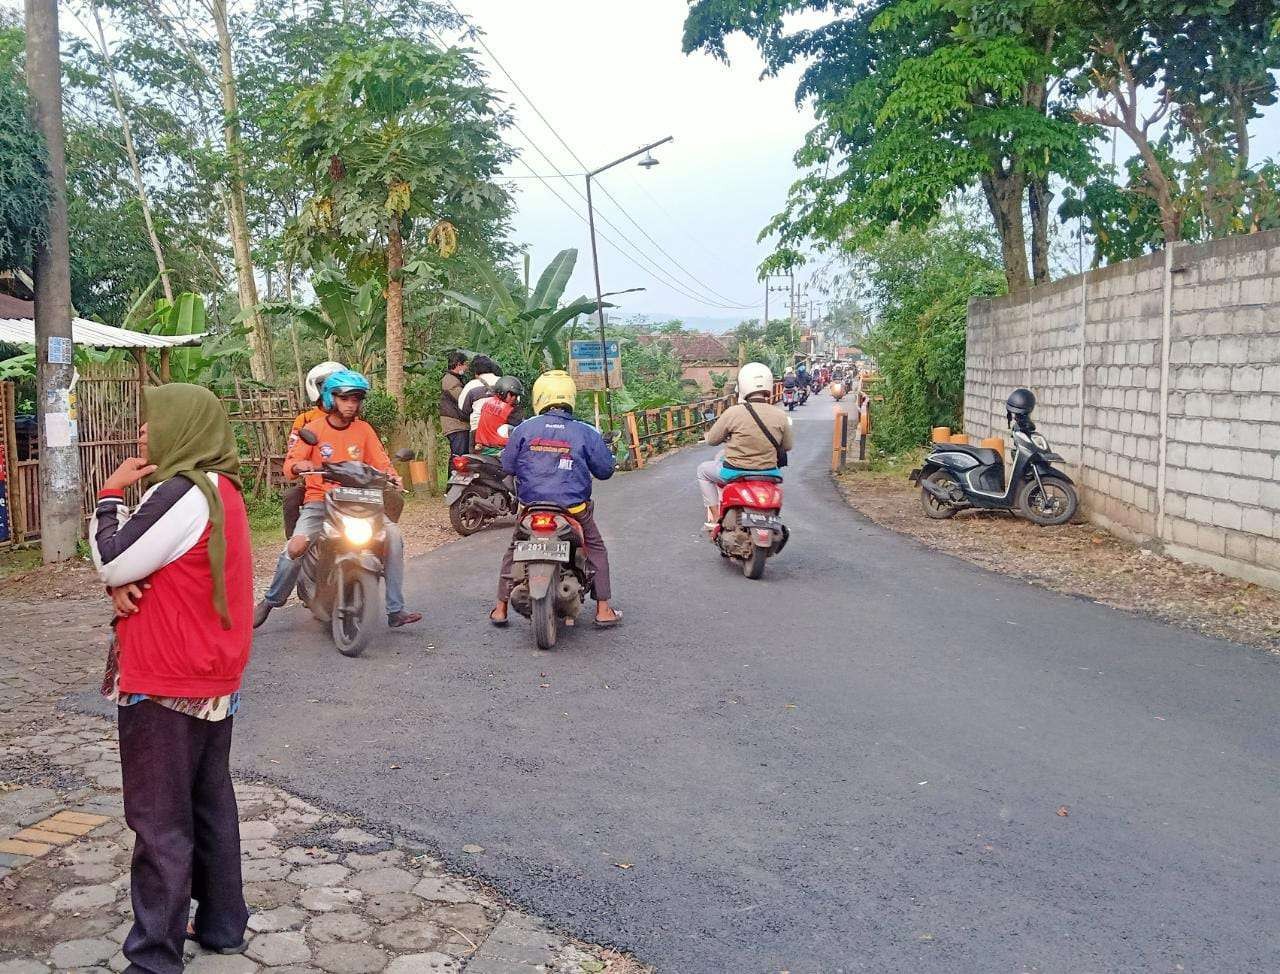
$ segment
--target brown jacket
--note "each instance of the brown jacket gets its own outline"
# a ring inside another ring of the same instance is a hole
[[[725,444],[724,464],[731,467],[750,470],[766,470],[778,466],[777,452],[743,404],[736,404],[726,410],[707,433],[706,440],[713,445]],[[791,424],[787,412],[767,402],[752,402],[752,408],[784,451],[792,449],[794,441]]]
[[[446,371],[442,379],[442,387],[440,405],[440,411],[443,433],[447,435],[451,433],[470,430],[470,423],[460,409],[459,397],[464,385],[464,380],[453,372]]]

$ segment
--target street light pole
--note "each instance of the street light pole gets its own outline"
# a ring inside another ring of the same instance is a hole
[[[674,136],[669,136],[649,144],[594,170],[586,172],[586,193],[588,208],[588,219],[594,278],[597,297],[597,306],[598,327],[600,337],[606,402],[610,431],[616,426],[612,403],[609,373],[609,361],[605,325],[603,294],[600,273],[594,215],[592,188],[592,179],[606,171],[660,146],[673,141]],[[640,164],[648,166],[657,164],[656,160],[646,160]]]

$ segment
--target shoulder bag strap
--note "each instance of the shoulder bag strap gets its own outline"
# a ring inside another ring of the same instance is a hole
[[[781,444],[764,423],[749,401],[744,401],[743,404],[766,438],[774,448],[777,455],[778,465],[781,466],[783,451]]]

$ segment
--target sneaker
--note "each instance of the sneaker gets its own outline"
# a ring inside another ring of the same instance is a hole
[[[274,606],[265,600],[263,600],[256,604],[254,615],[253,628],[259,628],[267,619]]]
[[[388,625],[392,628],[398,628],[416,623],[422,620],[423,614],[416,612],[408,612],[402,611],[388,615]]]

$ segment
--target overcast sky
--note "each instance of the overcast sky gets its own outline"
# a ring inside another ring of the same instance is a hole
[[[636,266],[602,240],[601,271],[605,291],[645,286],[646,292],[625,296],[619,313],[736,320],[760,316],[762,310],[715,307],[715,303],[761,305],[764,293],[754,271],[769,249],[756,243],[757,233],[778,210],[796,173],[791,158],[812,123],[812,115],[795,107],[796,73],[760,82],[760,58],[742,37],[731,42],[732,67],[700,54],[687,57],[680,50],[686,0],[455,0],[459,8],[486,32],[484,41],[581,161],[593,169],[670,134],[676,141],[654,152],[661,165],[645,170],[630,162],[599,178],[605,188],[670,257],[666,256],[607,198],[597,198],[597,210],[683,287],[686,294]],[[534,275],[561,248],[578,247],[580,258],[571,291],[591,292],[589,240],[585,224],[545,186],[534,178],[519,178],[516,238],[531,249]],[[516,110],[519,125],[564,174],[581,174],[583,168],[495,67],[492,83],[507,94]],[[540,175],[554,174],[554,167],[518,132],[511,132],[525,162]],[[551,186],[584,214],[581,176],[569,186],[555,178]],[[513,176],[528,177],[530,171],[519,163],[509,169]],[[602,233],[621,243],[618,231],[600,224]]]

